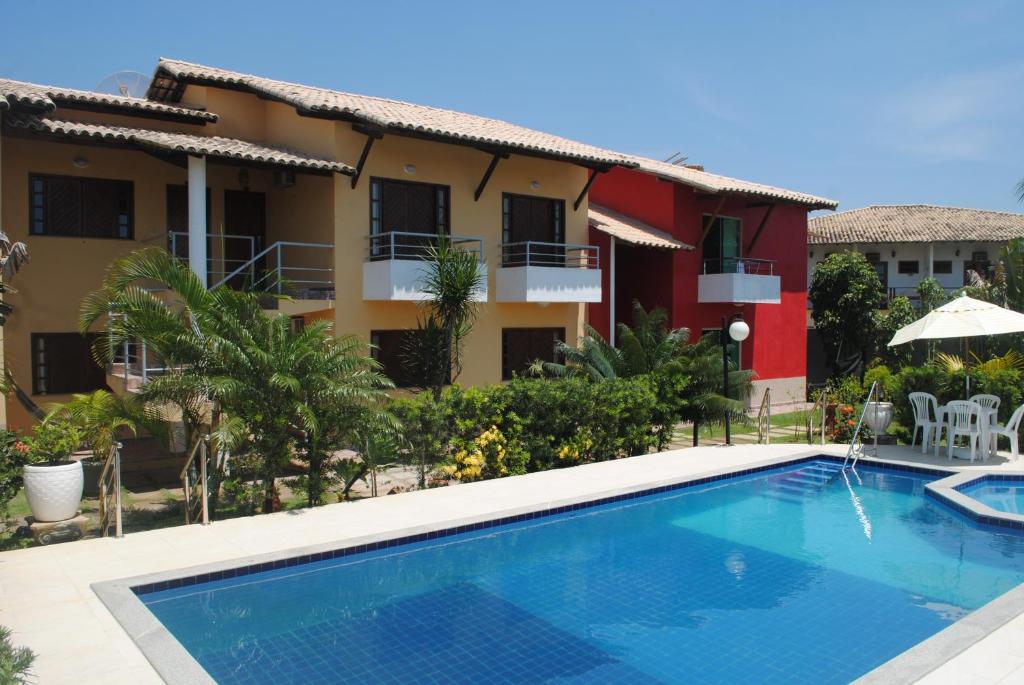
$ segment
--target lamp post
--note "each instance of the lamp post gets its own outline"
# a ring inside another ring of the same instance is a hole
[[[723,384],[724,396],[727,400],[730,396],[729,379],[729,358],[728,347],[730,339],[741,342],[749,336],[750,327],[743,319],[741,314],[735,314],[729,317],[722,317],[721,341],[723,365]],[[725,414],[725,431],[726,445],[731,445],[731,427],[730,412],[727,407]]]

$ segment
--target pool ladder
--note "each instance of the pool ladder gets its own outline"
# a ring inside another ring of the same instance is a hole
[[[865,401],[845,458],[843,464],[844,471],[852,458],[851,468],[855,468],[863,449],[857,449],[857,443],[867,409],[874,395],[876,395],[877,389],[877,380],[871,386],[867,397]],[[875,435],[875,452],[877,456],[877,435]]]

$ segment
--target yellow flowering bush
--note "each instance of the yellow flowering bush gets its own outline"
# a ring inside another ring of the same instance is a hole
[[[575,463],[589,460],[592,455],[592,450],[594,443],[588,432],[582,430],[571,437],[571,438],[560,445],[556,452],[559,460],[568,463]]]
[[[464,482],[504,476],[510,474],[508,459],[511,451],[515,457],[516,450],[510,448],[508,439],[495,424],[470,441],[454,440],[452,458],[451,462],[443,465],[440,469],[442,473],[451,478]]]

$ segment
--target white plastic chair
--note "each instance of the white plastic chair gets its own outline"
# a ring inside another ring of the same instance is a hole
[[[997,444],[998,436],[1003,436],[1009,439],[1011,453],[1014,460],[1019,459],[1018,440],[1018,433],[1021,421],[1024,416],[1024,403],[1013,412],[1008,422],[1004,425],[997,425],[989,429],[992,443],[991,447],[994,452],[997,448]]]
[[[996,423],[997,412],[1002,400],[998,396],[989,394],[977,394],[970,397],[967,401],[976,402],[982,407],[993,411],[990,417],[990,422],[993,427]]]
[[[947,431],[947,458],[952,461],[954,445],[957,437],[967,437],[970,443],[971,455],[970,460],[974,463],[981,436],[981,428],[980,424],[981,406],[975,402],[958,400],[949,402],[945,407],[946,418],[948,422]]]
[[[938,404],[936,397],[928,393],[920,392],[914,392],[907,395],[913,411],[915,424],[913,433],[911,446],[915,445],[918,429],[922,430],[921,452],[925,454],[933,438],[936,445],[939,441],[940,426]]]

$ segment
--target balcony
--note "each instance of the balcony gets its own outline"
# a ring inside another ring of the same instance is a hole
[[[775,274],[775,261],[769,260],[738,258],[729,258],[720,260],[705,260],[703,271],[698,277],[698,303],[728,303],[777,304],[781,302],[781,288],[780,277]]]
[[[367,260],[363,264],[363,299],[369,301],[422,301],[430,297],[422,288],[426,265],[437,246],[438,236],[424,233],[404,232],[390,232],[370,236]],[[476,256],[480,271],[483,275],[483,287],[473,299],[478,302],[484,302],[488,300],[487,279],[487,268],[483,258],[483,239],[474,237],[446,236],[453,248],[472,253]]]
[[[497,302],[574,303],[600,302],[602,298],[600,256],[598,246],[532,241],[505,243],[501,247],[502,264],[496,275]]]

